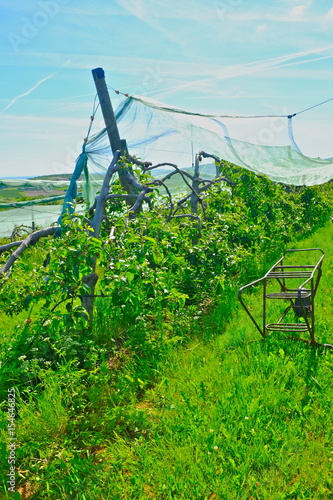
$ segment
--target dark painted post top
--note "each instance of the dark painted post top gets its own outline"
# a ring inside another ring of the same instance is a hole
[[[118,150],[121,149],[120,138],[119,132],[111,102],[105,79],[105,74],[103,68],[95,68],[92,72],[100,104],[111,146],[113,154]]]

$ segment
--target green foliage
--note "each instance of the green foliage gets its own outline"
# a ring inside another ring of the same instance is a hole
[[[21,483],[32,485],[33,498],[57,499],[138,498],[266,498],[273,499],[295,498],[327,499],[331,491],[325,483],[316,497],[317,478],[311,483],[297,474],[304,462],[295,456],[298,449],[308,458],[311,452],[326,456],[328,439],[322,437],[323,428],[315,423],[315,417],[327,419],[331,407],[320,400],[318,384],[322,387],[326,398],[331,398],[328,383],[332,368],[329,358],[314,356],[309,362],[307,350],[274,343],[243,345],[253,333],[244,332],[239,318],[230,320],[235,307],[235,292],[239,284],[259,274],[261,269],[295,237],[299,239],[327,221],[332,199],[330,186],[289,190],[243,170],[222,166],[235,183],[231,189],[216,185],[204,198],[205,212],[200,238],[197,222],[186,218],[168,220],[168,211],[158,204],[162,199],[156,191],[152,195],[152,211],[144,211],[135,218],[126,219],[127,205],[119,200],[110,202],[99,239],[94,238],[83,217],[74,216],[60,237],[37,243],[15,265],[11,277],[2,288],[2,324],[6,326],[0,358],[0,390],[3,400],[9,387],[17,386],[19,415],[17,426]],[[84,278],[94,271],[98,274],[94,323],[89,323],[80,299],[92,293]],[[316,428],[308,450],[303,436],[311,433],[309,421]],[[1,413],[2,437],[6,429],[5,413]],[[6,471],[6,448],[2,452],[2,469]],[[110,227],[115,227],[114,237],[109,241]],[[113,192],[122,193],[120,186],[116,183]],[[280,485],[274,493],[274,481]],[[226,329],[227,334],[215,338]],[[304,496],[308,488],[312,496]]]

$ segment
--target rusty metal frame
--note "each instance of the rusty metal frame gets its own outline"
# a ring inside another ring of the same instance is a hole
[[[324,252],[318,248],[310,248],[306,249],[288,249],[284,254],[270,269],[263,277],[252,282],[240,288],[238,294],[238,298],[243,307],[258,331],[264,339],[270,331],[276,331],[294,333],[301,333],[306,332],[310,335],[310,340],[305,339],[291,335],[290,338],[312,344],[333,348],[330,344],[321,344],[315,341],[315,314],[314,301],[322,274],[322,264],[324,257]],[[258,323],[244,301],[242,295],[245,290],[261,283],[263,286],[263,303],[262,326]],[[284,260],[287,254],[294,252],[320,252],[321,256],[317,260],[315,264],[307,265],[284,265]],[[288,300],[289,304],[284,311],[281,317],[274,323],[266,323],[267,313],[267,299]],[[282,323],[283,320],[291,309],[294,309],[295,313],[304,318],[304,323]],[[279,290],[273,292],[267,293],[267,284],[272,281],[279,285]],[[297,279],[299,281],[304,278],[303,282],[297,285],[293,288],[287,286],[287,280]]]

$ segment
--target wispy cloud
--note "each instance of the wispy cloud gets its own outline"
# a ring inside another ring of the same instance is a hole
[[[145,57],[122,57],[93,54],[77,54],[71,64],[71,70],[76,70],[80,69],[89,70],[96,66],[96,59],[105,70],[113,71],[116,66],[118,74],[138,76],[145,72],[147,67],[157,68],[168,76],[173,78],[177,75],[178,79],[203,75],[210,76],[216,76],[228,78],[253,72],[259,70],[277,66],[288,62],[292,65],[297,65],[300,61],[304,64],[325,58],[329,58],[333,57],[333,44],[300,51],[287,53],[273,58],[261,59],[242,64],[228,65],[199,62],[198,63],[183,61],[157,59]],[[53,53],[40,53],[34,52],[29,54],[25,53],[25,61],[29,57],[38,60],[39,64],[45,67],[49,66],[49,61],[54,61],[61,57],[61,54]],[[312,56],[308,60],[307,56]]]
[[[55,72],[40,80],[32,87],[22,94],[20,94],[13,98],[5,108],[3,108],[2,112],[6,111],[7,110],[16,103],[16,101],[28,95],[34,91],[36,89],[44,82],[50,79],[56,75],[59,71],[59,70]]]
[[[249,9],[244,2],[231,2],[218,0],[205,3],[195,0],[190,0],[162,2],[157,2],[153,0],[116,0],[117,4],[122,7],[127,14],[132,16],[149,25],[154,29],[160,31],[165,29],[158,21],[171,20],[177,20],[205,22],[212,22],[230,21],[251,23],[253,21],[263,22],[264,21],[269,21],[289,24],[297,22],[308,23],[322,22],[325,16],[309,9],[312,4],[311,0],[295,0],[282,2],[285,6],[278,8],[273,5],[269,5],[264,9],[254,5]],[[169,37],[173,33],[169,31]]]
[[[304,64],[318,60],[330,58],[333,58],[333,45],[331,46],[288,54],[264,60],[254,61],[249,63],[222,67],[220,66],[210,66],[205,68],[205,74],[210,76],[207,78],[202,78],[171,87],[167,92],[163,92],[163,95],[169,95],[181,90],[187,89],[191,87],[202,87],[204,82],[211,84],[213,80],[224,80],[236,77],[243,76],[258,75],[270,69],[279,69],[283,67]],[[306,58],[306,56],[317,54],[320,54],[328,50],[332,52],[331,54],[314,58]],[[204,68],[197,68],[196,72],[197,76]]]
[[[62,70],[60,69],[56,71],[47,76],[40,80],[32,87],[22,94],[20,94],[16,96],[3,108],[1,112],[3,112],[7,110],[11,107],[20,99],[28,95],[38,88],[41,84],[48,80],[49,80],[59,73]],[[62,68],[70,65],[71,61],[71,59],[67,59],[64,63],[61,64]]]
[[[332,77],[332,70],[318,67],[316,71],[307,67],[323,60],[333,58],[333,45],[328,45],[306,50],[292,52],[276,57],[252,61],[247,63],[228,65],[160,60],[151,58],[105,56],[77,54],[71,64],[69,76],[73,75],[73,71],[84,69],[90,71],[96,64],[96,59],[107,73],[107,80],[110,85],[114,85],[111,79],[115,67],[118,67],[117,78],[117,89],[132,94],[149,95],[153,93],[157,99],[163,100],[177,94],[186,95],[188,91],[195,91],[198,96],[209,96],[218,93],[221,87],[220,82],[240,77],[269,79],[308,78],[312,80],[326,80]],[[42,54],[34,53],[29,56],[46,66],[52,61],[56,60],[61,54]],[[70,111],[65,104],[56,109],[51,105],[42,108],[48,110],[48,115],[62,112],[74,111],[75,103]],[[143,84],[147,80],[148,70],[151,74],[156,73],[156,80],[150,77],[151,85]],[[53,74],[41,80],[38,84],[53,76]],[[6,109],[13,104],[14,99],[4,108]],[[22,95],[30,93],[37,85]],[[16,101],[20,96],[15,97]]]
[[[171,2],[157,2],[154,0],[116,0],[121,7],[130,14],[137,18],[150,24],[156,21],[156,19],[175,19],[191,21],[207,21],[215,19],[217,14],[216,9],[218,2],[213,2],[215,1],[205,3],[201,1],[193,0],[172,1]]]
[[[154,0],[116,0],[119,5],[129,14],[149,26],[151,30],[158,33],[181,49],[185,54],[188,49],[188,42],[176,31],[166,26],[165,20],[171,20],[175,21],[182,20],[187,23],[192,22],[197,22],[201,23],[205,22],[216,23],[218,14],[214,6],[214,2],[206,4],[200,1],[194,0],[187,0],[167,2],[157,2]]]
[[[262,33],[266,31],[267,31],[267,25],[263,24],[261,24],[256,28],[256,32],[258,33]]]

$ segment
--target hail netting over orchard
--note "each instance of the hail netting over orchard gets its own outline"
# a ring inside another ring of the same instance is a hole
[[[322,184],[333,179],[333,158],[325,159],[303,155],[293,137],[293,123],[296,116],[311,108],[289,115],[285,114],[260,116],[231,116],[223,113],[205,114],[173,107],[142,96],[128,96],[116,90],[117,100],[122,95],[114,114],[121,139],[126,139],[128,150],[131,155],[154,164],[167,163],[174,163],[180,168],[188,168],[193,166],[195,154],[203,150],[209,154],[243,167],[257,174],[264,174],[273,181],[291,185],[304,185],[308,186]],[[93,204],[96,195],[100,190],[103,178],[113,156],[112,133],[105,128],[94,135],[90,135],[92,120],[82,150],[77,160],[70,184],[66,194],[58,191],[69,185],[67,181],[32,180],[14,180],[6,179],[0,180],[0,187],[38,188],[44,190],[46,199],[30,200],[13,203],[0,202],[1,209],[13,207],[20,211],[41,203],[65,199],[62,212],[73,210],[72,204],[79,194],[83,197],[89,207]],[[94,117],[99,107],[96,95],[92,117]],[[14,219],[7,211],[4,222]],[[92,72],[101,72],[104,78],[104,72],[100,67]],[[332,98],[313,107],[333,101]],[[153,175],[161,173],[157,169],[152,171]],[[22,220],[20,212],[15,220]],[[37,207],[32,217],[37,217]],[[185,184],[178,190],[186,190]]]
[[[273,181],[293,185],[316,185],[325,183],[333,178],[333,158],[326,159],[309,157],[302,154],[294,139],[293,132],[293,120],[296,115],[238,116],[230,116],[222,114],[205,114],[192,112],[166,105],[151,99],[139,96],[130,96],[125,98],[116,111],[121,136],[126,138],[130,152],[154,163],[165,162],[174,162],[180,167],[191,167],[193,153],[202,150],[259,174],[264,174]]]

